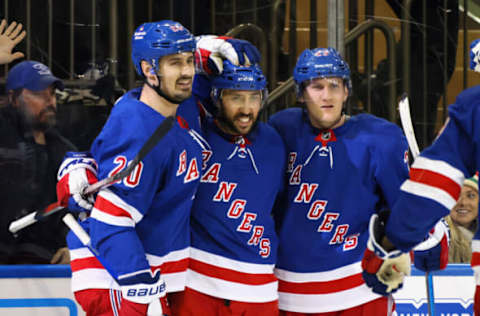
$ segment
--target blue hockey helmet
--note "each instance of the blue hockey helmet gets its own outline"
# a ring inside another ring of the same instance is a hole
[[[348,65],[340,55],[334,48],[328,47],[330,48],[323,48],[307,49],[302,52],[298,59],[294,69],[293,76],[296,86],[298,95],[301,91],[301,85],[303,82],[317,78],[338,77],[344,79],[348,89],[351,90],[350,70]]]
[[[237,66],[227,60],[223,60],[223,72],[212,79],[212,95],[213,101],[217,104],[220,97],[222,89],[243,90],[260,90],[262,93],[262,105],[266,101],[268,94],[266,79],[261,69],[257,64],[246,66],[241,65]]]
[[[142,60],[149,62],[155,70],[158,70],[158,60],[163,56],[185,52],[194,52],[196,45],[194,37],[187,29],[177,22],[169,20],[145,23],[139,26],[135,31],[132,38],[132,60],[135,66],[137,73],[143,77],[141,65]]]

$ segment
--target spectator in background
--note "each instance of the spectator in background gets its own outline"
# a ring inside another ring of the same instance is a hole
[[[56,121],[56,100],[55,89],[63,89],[63,82],[53,75],[48,67],[36,61],[24,61],[14,66],[9,72],[6,84],[6,89],[8,96],[8,106],[0,109],[0,201],[2,201],[0,208],[0,262],[9,264],[20,263],[69,263],[69,258],[65,238],[68,230],[61,220],[62,214],[56,214],[46,223],[38,223],[24,229],[14,238],[7,229],[10,222],[35,210],[39,210],[56,201],[56,172],[66,152],[77,149],[55,129]],[[8,35],[8,30],[12,29],[11,25],[3,35]],[[11,34],[19,33],[16,28]],[[0,39],[0,43],[6,38]]]
[[[471,255],[471,243],[473,236],[477,229],[478,225],[478,205],[479,201],[478,190],[478,173],[476,175],[465,180],[461,190],[460,196],[456,204],[452,209],[450,213],[446,218],[448,225],[449,223],[450,231],[449,263],[470,263]]]

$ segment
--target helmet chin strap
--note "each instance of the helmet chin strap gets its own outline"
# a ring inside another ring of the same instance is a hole
[[[147,79],[145,79],[145,83],[151,88],[159,95],[165,99],[169,102],[173,104],[179,104],[183,101],[176,100],[168,96],[161,90],[160,85],[161,80],[159,76],[155,74],[156,78],[157,77],[159,84],[158,86],[153,86],[153,85],[149,83]]]

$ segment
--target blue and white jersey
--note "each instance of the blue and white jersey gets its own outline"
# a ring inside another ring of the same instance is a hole
[[[448,107],[449,116],[442,130],[432,145],[423,151],[415,160],[411,167],[410,178],[402,184],[400,197],[394,207],[387,224],[387,236],[397,248],[405,251],[409,250],[424,238],[424,237],[439,219],[449,214],[459,197],[464,178],[473,176],[480,166],[480,153],[479,149],[480,137],[480,88],[477,86],[466,90],[459,94],[454,104]],[[480,265],[480,255],[475,255],[480,252],[480,236],[478,232],[472,243],[472,265]]]
[[[341,126],[332,130],[320,131],[311,125],[305,110],[298,108],[290,108],[273,115],[269,123],[276,128],[284,140],[288,152],[287,167],[287,191],[275,214],[279,231],[279,247],[276,274],[279,279],[279,306],[281,310],[305,313],[312,313],[336,311],[360,305],[379,297],[365,285],[361,275],[361,263],[368,239],[368,225],[371,215],[386,207],[392,206],[398,196],[400,184],[408,177],[408,145],[399,126],[365,113],[351,117]]]
[[[91,236],[93,245],[100,253],[100,260],[116,278],[133,275],[147,269],[160,269],[167,286],[167,292],[183,290],[188,263],[190,239],[190,213],[193,200],[200,179],[201,169],[202,148],[186,127],[184,120],[178,117],[178,122],[138,165],[130,176],[99,192],[89,220],[88,228]],[[130,91],[116,103],[108,120],[103,129],[92,145],[91,152],[98,164],[98,178],[103,179],[124,169],[164,119],[162,115],[138,100],[142,88]],[[116,284],[97,259],[85,248],[75,248],[74,243],[70,242],[72,258],[72,285],[74,291],[90,288],[117,288]]]
[[[270,302],[278,299],[278,283],[274,273],[278,245],[272,211],[276,199],[283,186],[286,155],[282,139],[272,127],[260,122],[252,132],[245,136],[234,136],[223,133],[212,119],[208,119],[204,127],[205,137],[211,147],[211,151],[204,151],[203,172],[200,185],[193,205],[191,223],[192,234],[191,257],[187,280],[187,287],[212,296],[231,300],[247,302]]]

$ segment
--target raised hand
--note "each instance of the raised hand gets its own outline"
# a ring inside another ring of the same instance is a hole
[[[22,24],[18,24],[14,21],[7,26],[7,21],[3,19],[0,24],[0,64],[7,64],[17,59],[24,57],[24,54],[21,52],[16,52],[12,53],[13,48],[20,42],[22,41],[26,34],[25,30],[22,31]]]
[[[196,50],[195,55],[197,72],[212,75],[217,75],[221,73],[223,69],[223,60],[228,59],[233,65],[248,65],[258,63],[260,60],[260,53],[254,45],[247,41],[224,36],[204,35],[196,37]]]

